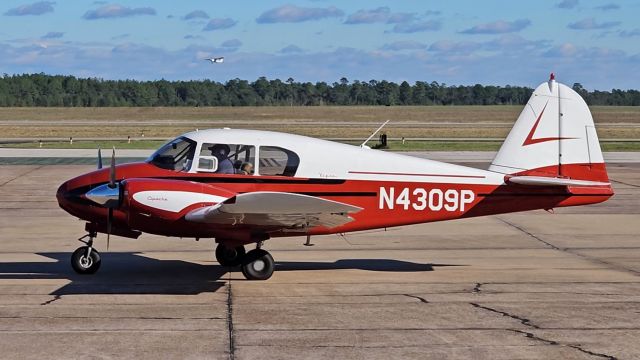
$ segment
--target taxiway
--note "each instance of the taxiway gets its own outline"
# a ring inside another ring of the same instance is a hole
[[[105,251],[105,236],[98,236],[97,245],[103,256],[102,269],[94,276],[76,276],[69,264],[69,254],[80,245],[75,239],[83,235],[83,224],[57,207],[54,190],[66,179],[92,169],[91,165],[49,165],[37,163],[33,165],[0,165],[0,349],[3,358],[161,358],[272,359],[333,358],[379,359],[399,358],[550,359],[640,358],[640,231],[640,163],[628,162],[607,164],[616,195],[606,203],[585,207],[558,209],[555,214],[539,211],[429,224],[360,233],[312,238],[314,247],[304,247],[302,238],[278,239],[265,243],[277,262],[277,270],[269,281],[246,281],[238,271],[227,272],[214,261],[212,240],[172,239],[147,235],[135,240],[112,237],[110,252]],[[473,162],[471,166],[486,167],[482,162]]]

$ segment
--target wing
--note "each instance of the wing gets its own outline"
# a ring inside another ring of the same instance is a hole
[[[348,214],[359,212],[362,208],[348,204],[306,195],[280,192],[253,192],[234,196],[219,204],[196,209],[186,214],[185,219],[192,222],[232,225],[249,225],[259,227],[267,227],[293,231],[320,226],[332,228],[345,224],[353,220]]]

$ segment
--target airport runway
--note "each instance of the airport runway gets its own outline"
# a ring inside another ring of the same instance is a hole
[[[228,273],[213,260],[213,240],[192,241],[144,235],[137,240],[112,237],[110,252],[104,251],[105,237],[97,238],[104,260],[99,274],[79,277],[69,268],[69,254],[81,244],[74,240],[83,235],[83,224],[60,210],[55,200],[55,189],[65,179],[92,169],[90,165],[0,165],[0,357],[16,359],[66,358],[321,359],[431,359],[638,359],[640,354],[640,162],[608,164],[617,195],[607,203],[587,207],[560,209],[554,214],[541,211],[396,228],[383,231],[313,238],[314,247],[302,247],[303,238],[277,239],[266,244],[278,263],[273,279],[263,282],[246,281],[238,271]],[[475,162],[471,166],[486,167],[485,163]]]

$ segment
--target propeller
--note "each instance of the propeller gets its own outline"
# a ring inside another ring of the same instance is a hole
[[[115,145],[112,150],[111,164],[110,167],[109,182],[108,187],[111,189],[117,189],[116,180],[116,176],[115,153]],[[113,207],[110,206],[108,209],[107,226],[107,251],[109,248],[110,238],[110,234],[112,229],[113,213]],[[119,191],[118,193],[118,199],[119,197]]]
[[[107,250],[109,247],[110,239],[110,235],[112,231],[112,225],[114,217],[114,208],[117,208],[121,203],[120,184],[116,180],[115,146],[112,151],[111,162],[109,172],[109,180],[107,184],[104,184],[92,189],[85,194],[85,197],[99,205],[108,209],[107,224]],[[98,169],[102,168],[102,160],[101,151],[99,148],[98,155]]]
[[[110,169],[109,188],[111,188],[112,189],[116,187],[116,182],[115,184],[116,179],[115,168],[115,147],[114,145],[112,152],[111,162]]]

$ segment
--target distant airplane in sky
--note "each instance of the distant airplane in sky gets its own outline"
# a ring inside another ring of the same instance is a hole
[[[224,57],[215,57],[213,58],[209,58],[203,59],[209,61],[212,63],[223,63],[224,61]]]

